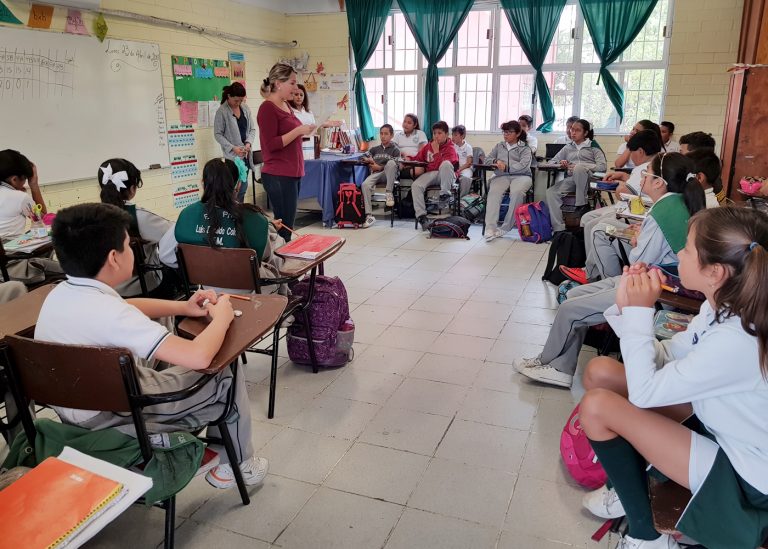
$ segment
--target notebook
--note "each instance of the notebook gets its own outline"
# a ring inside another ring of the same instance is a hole
[[[51,242],[51,236],[39,237],[34,236],[30,233],[26,233],[3,243],[4,250],[9,253],[14,252],[31,252],[38,248]]]
[[[118,501],[123,492],[123,484],[62,460],[51,456],[0,493],[0,524],[5,525],[3,535],[0,539],[0,548],[13,548],[44,549],[62,547],[93,519]]]
[[[299,237],[293,240],[289,243],[277,249],[276,253],[282,257],[304,259],[310,260],[318,257],[343,239],[340,237],[319,235],[315,234],[307,234]]]

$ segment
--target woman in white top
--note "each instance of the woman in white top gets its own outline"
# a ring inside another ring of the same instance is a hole
[[[304,84],[297,84],[298,89],[294,92],[292,108],[294,115],[300,120],[302,124],[312,125],[316,125],[316,119],[313,113],[309,109],[309,99]]]

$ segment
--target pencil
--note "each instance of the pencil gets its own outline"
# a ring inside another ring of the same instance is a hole
[[[674,288],[667,285],[662,284],[661,287],[661,289],[672,293],[676,293],[678,292],[678,288]]]
[[[286,229],[293,234],[294,234],[299,237],[303,235],[292,229],[286,225],[281,221],[280,224],[281,228],[285,228]]]
[[[250,301],[250,297],[241,295],[233,294],[222,294],[230,297],[231,298],[246,301]]]

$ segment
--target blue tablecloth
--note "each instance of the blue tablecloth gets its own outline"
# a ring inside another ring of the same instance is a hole
[[[321,153],[320,159],[305,160],[305,174],[301,181],[301,186],[299,194],[299,199],[316,197],[318,202],[322,209],[322,217],[324,225],[329,226],[334,223],[335,203],[339,186],[343,182],[356,182],[359,187],[369,172],[368,166],[343,165],[341,160],[355,160],[361,157],[362,153],[346,155],[339,155],[331,153]],[[353,179],[353,167],[355,171]]]

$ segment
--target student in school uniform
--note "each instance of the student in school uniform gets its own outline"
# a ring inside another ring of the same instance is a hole
[[[563,194],[572,191],[576,192],[576,207],[588,211],[587,194],[591,174],[595,172],[604,172],[606,168],[606,158],[601,148],[591,146],[594,133],[591,125],[587,120],[580,119],[573,124],[571,131],[572,141],[560,150],[556,156],[551,159],[551,164],[559,164],[568,169],[567,177],[546,190],[546,202],[549,210],[553,232],[565,230],[565,225],[561,209],[563,202]]]
[[[450,203],[451,189],[455,179],[455,171],[458,166],[458,156],[452,142],[449,137],[449,128],[446,122],[439,121],[432,125],[432,141],[423,146],[413,158],[414,160],[429,163],[426,167],[417,167],[413,169],[415,179],[411,188],[416,218],[423,231],[429,230],[429,222],[427,216],[425,197],[427,187],[432,184],[440,183],[439,203],[441,209],[447,208]]]
[[[661,133],[662,141],[664,144],[664,150],[667,152],[680,152],[680,145],[674,138],[675,124],[669,121],[663,121],[658,125]]]
[[[722,168],[720,160],[713,150],[709,149],[700,149],[687,153],[686,155],[693,163],[695,168],[694,172],[705,193],[707,208],[722,206],[726,205],[727,200],[721,178],[721,172]]]
[[[681,136],[679,141],[680,147],[680,152],[683,154],[687,154],[690,152],[701,149],[707,149],[714,150],[716,145],[715,141],[711,134],[701,131],[697,131]]]
[[[684,286],[707,296],[699,312],[685,331],[662,343],[655,340],[653,326],[654,306],[661,293],[664,281],[657,271],[648,271],[642,266],[622,275],[614,303],[604,315],[620,339],[624,366],[603,356],[591,362],[587,369],[610,366],[625,373],[625,387],[589,389],[580,402],[580,423],[609,479],[628,522],[628,531],[618,546],[624,549],[679,549],[675,539],[654,529],[648,490],[647,463],[693,494],[675,528],[707,547],[751,548],[761,546],[768,528],[768,430],[764,419],[768,396],[768,292],[764,291],[768,273],[768,215],[753,209],[728,207],[705,210],[691,219],[686,247],[680,253],[679,275]],[[610,496],[608,487],[585,496],[585,506]],[[691,417],[681,425],[680,418]]]
[[[371,172],[361,185],[361,190],[363,194],[366,219],[362,227],[367,228],[376,222],[375,218],[372,214],[372,196],[376,185],[382,181],[386,181],[386,206],[390,207],[394,206],[394,196],[393,191],[398,172],[398,160],[401,154],[400,150],[392,141],[394,130],[390,124],[383,124],[380,129],[380,144],[371,148],[368,152],[369,156],[364,157]]]
[[[526,144],[531,150],[533,158],[532,165],[536,166],[536,155],[538,147],[538,139],[535,134],[535,130],[532,126],[534,121],[530,115],[520,115],[517,122],[520,124],[521,128],[526,134]]]
[[[473,174],[473,147],[465,140],[466,134],[466,128],[462,125],[457,125],[451,129],[451,139],[456,150],[458,157],[459,166],[455,173],[459,184],[460,198],[468,193],[471,186]]]
[[[165,235],[174,228],[174,223],[143,208],[136,206],[132,201],[143,184],[141,173],[130,161],[119,158],[112,158],[102,163],[97,172],[97,179],[100,189],[100,198],[102,203],[111,204],[124,210],[131,216],[132,223],[129,231],[132,237],[139,237],[142,241],[146,264],[159,265],[159,244]],[[123,297],[135,297],[141,295],[141,287],[138,276],[133,276],[115,290]],[[148,291],[152,292],[160,286],[163,278],[163,271],[153,270],[148,272],[144,276]],[[170,295],[164,297],[174,297]]]
[[[571,133],[571,129],[574,123],[580,119],[578,116],[570,116],[566,121],[566,125],[565,134],[557,138],[553,143],[560,144],[569,144],[572,140]]]
[[[650,196],[657,197],[656,201],[643,222],[637,237],[637,244],[630,254],[630,263],[659,264],[677,263],[677,253],[684,247],[688,221],[691,215],[704,208],[705,203],[704,192],[692,172],[692,162],[679,153],[661,153],[647,166],[642,189]],[[605,322],[603,312],[614,303],[620,276],[615,276],[573,288],[568,292],[566,300],[560,304],[542,353],[536,357],[515,362],[515,369],[526,377],[542,383],[563,387],[571,387],[580,350],[589,327]]]
[[[128,230],[133,220],[123,209],[107,204],[80,204],[59,211],[53,225],[52,234],[56,253],[68,278],[51,292],[42,306],[35,330],[36,340],[67,344],[125,347],[133,353],[141,388],[148,393],[162,393],[182,390],[196,382],[202,376],[196,371],[208,367],[221,346],[234,314],[228,296],[218,296],[214,291],[198,291],[187,301],[145,299],[124,300],[114,289],[130,279],[133,268],[133,253],[129,245]],[[252,444],[250,409],[243,371],[234,382],[230,369],[226,368],[193,395],[181,401],[156,405],[143,409],[149,432],[170,432],[178,428],[189,429],[219,417],[227,400],[230,385],[235,383],[233,412],[227,427],[231,435],[246,484],[253,485],[262,483],[268,468],[268,460],[255,456]],[[56,411],[63,422],[95,430],[113,427],[135,436],[131,415],[57,407]],[[169,332],[168,328],[150,319],[178,315],[195,317],[210,316],[211,323],[193,340],[183,339]],[[218,488],[228,488],[236,485],[232,468],[223,452],[220,464],[206,474],[206,481]],[[152,361],[160,361],[175,365],[163,370],[154,370]]]
[[[617,151],[617,155],[613,165],[617,168],[625,168],[629,169],[635,167],[630,157],[630,152],[627,147],[628,140],[638,132],[644,130],[652,130],[657,134],[661,142],[664,143],[659,125],[649,120],[644,119],[637,122],[630,131],[629,133],[624,136],[624,140],[620,145]]]
[[[256,128],[256,122],[249,108],[246,104],[246,90],[242,83],[234,82],[223,88],[221,104],[215,115],[214,122],[214,137],[221,147],[223,156],[232,159],[238,157],[243,159],[247,166],[252,169],[252,146],[255,140]],[[247,177],[237,198],[243,202],[247,189]]]
[[[581,225],[584,229],[584,236],[586,256],[586,268],[576,268],[568,266],[561,266],[560,271],[570,279],[581,284],[596,280],[604,276],[598,268],[599,262],[595,254],[596,244],[598,240],[602,243],[609,240],[608,236],[605,231],[607,226],[611,226],[622,229],[627,228],[627,223],[616,218],[617,206],[607,206],[584,214],[581,219]],[[620,171],[611,172],[606,176],[605,180],[619,182],[616,191],[617,198],[622,194],[628,194],[640,196],[647,196],[642,191],[643,172],[647,167],[649,163],[660,151],[661,143],[657,135],[651,130],[642,130],[634,135],[627,144],[631,154],[631,159],[635,165],[630,175]]]
[[[504,141],[498,143],[486,157],[485,163],[496,167],[493,177],[490,181],[487,199],[485,223],[487,228],[484,237],[487,242],[502,236],[511,230],[515,222],[514,213],[518,206],[524,202],[526,193],[532,186],[531,165],[533,154],[526,142],[526,133],[518,121],[508,121],[501,125]],[[509,192],[509,208],[501,227],[497,227],[502,199],[505,192]]]
[[[392,141],[397,146],[401,153],[401,158],[405,160],[411,160],[428,142],[426,135],[420,128],[420,124],[417,115],[410,113],[404,116],[402,123],[402,131],[396,132]],[[414,180],[416,175],[411,167],[407,167],[400,165],[399,170],[398,179],[403,179]]]

